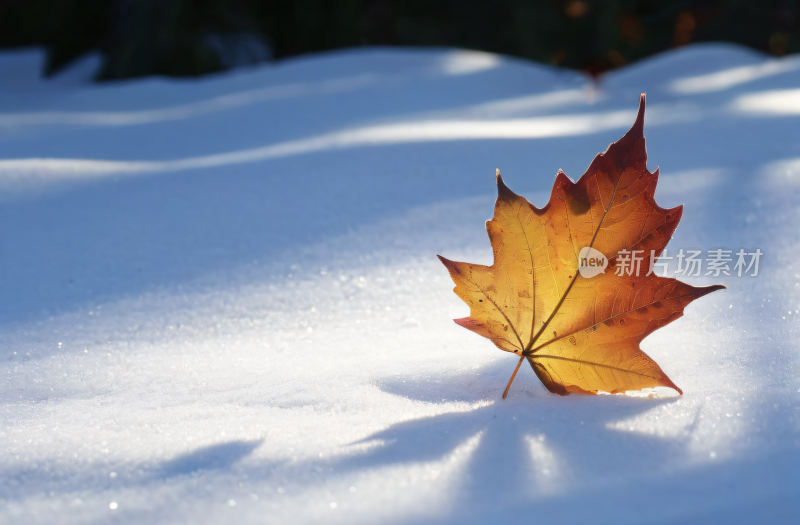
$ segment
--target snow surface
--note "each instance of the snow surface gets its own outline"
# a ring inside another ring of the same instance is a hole
[[[39,52],[0,54],[0,523],[533,523],[746,523],[796,520],[800,507],[800,329],[800,208],[800,58],[773,59],[730,45],[696,45],[660,55],[610,74],[594,85],[576,73],[483,53],[448,50],[358,50],[317,55],[195,80],[150,79],[97,85],[88,83],[96,58],[52,81],[38,80]],[[437,255],[488,264],[492,257],[483,222],[492,214],[497,167],[510,187],[543,205],[559,167],[576,179],[595,156],[633,123],[640,91],[649,94],[645,129],[651,168],[662,166],[657,198],[662,207],[685,203],[684,216],[669,249],[762,249],[759,276],[690,279],[695,286],[720,282],[729,288],[692,303],[683,318],[650,336],[643,345],[686,395],[560,397],[548,394],[528,367],[522,368],[506,401],[499,399],[517,359],[450,321],[467,313]]]

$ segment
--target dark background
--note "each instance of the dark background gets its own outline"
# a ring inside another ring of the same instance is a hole
[[[412,46],[451,46],[501,53],[585,71],[595,75],[658,52],[692,42],[729,41],[779,56],[800,51],[799,0],[351,0],[0,0],[0,49],[39,45],[47,48],[46,76],[56,74],[73,60],[90,51],[101,51],[105,59],[97,80],[109,80],[151,75],[194,76],[265,60],[276,60],[309,52],[369,45]]]

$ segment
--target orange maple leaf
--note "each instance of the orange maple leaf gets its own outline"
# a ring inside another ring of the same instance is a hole
[[[683,393],[638,345],[647,335],[682,316],[684,307],[696,299],[725,286],[694,287],[674,279],[657,276],[651,264],[663,251],[681,219],[682,205],[668,210],[658,206],[653,198],[659,172],[649,173],[643,133],[645,97],[642,93],[637,117],[630,131],[595,157],[584,175],[575,183],[559,169],[549,202],[541,210],[510,190],[497,170],[498,196],[493,217],[486,225],[494,253],[494,263],[490,266],[451,261],[440,256],[456,285],[454,291],[470,308],[470,316],[454,322],[491,340],[498,348],[521,356],[502,398],[506,397],[522,361],[526,359],[549,391],[556,394],[612,392],[617,393],[665,385]],[[606,272],[587,278],[587,251],[602,262],[603,253],[608,256]],[[629,264],[641,254],[638,271]]]

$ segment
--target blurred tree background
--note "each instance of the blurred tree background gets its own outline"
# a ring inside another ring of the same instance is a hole
[[[99,50],[105,59],[97,80],[113,80],[149,75],[194,76],[267,60],[275,60],[311,52],[358,46],[449,46],[495,52],[585,71],[595,75],[653,54],[693,42],[716,41],[734,42],[777,56],[800,51],[798,0],[342,0],[0,0],[0,48],[43,46],[47,49],[46,76],[55,74],[86,53]]]

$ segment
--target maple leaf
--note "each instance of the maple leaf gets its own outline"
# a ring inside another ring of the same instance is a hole
[[[645,94],[641,95],[638,115],[630,131],[595,157],[583,176],[575,183],[559,169],[549,202],[541,210],[510,190],[497,170],[498,195],[493,218],[486,225],[495,258],[491,266],[451,261],[439,255],[456,285],[454,291],[470,308],[470,316],[454,322],[491,340],[498,348],[521,356],[502,398],[505,398],[523,360],[527,359],[537,376],[551,393],[566,395],[572,393],[595,394],[599,392],[618,393],[665,385],[683,393],[638,345],[647,335],[682,316],[684,308],[692,301],[725,286],[696,287],[651,272],[651,258],[658,259],[682,218],[682,206],[670,209],[660,208],[653,199],[659,173],[647,171],[644,132]],[[589,278],[582,276],[579,258],[588,252],[608,255],[606,271]],[[627,265],[632,259],[620,251],[641,251],[640,272]]]

